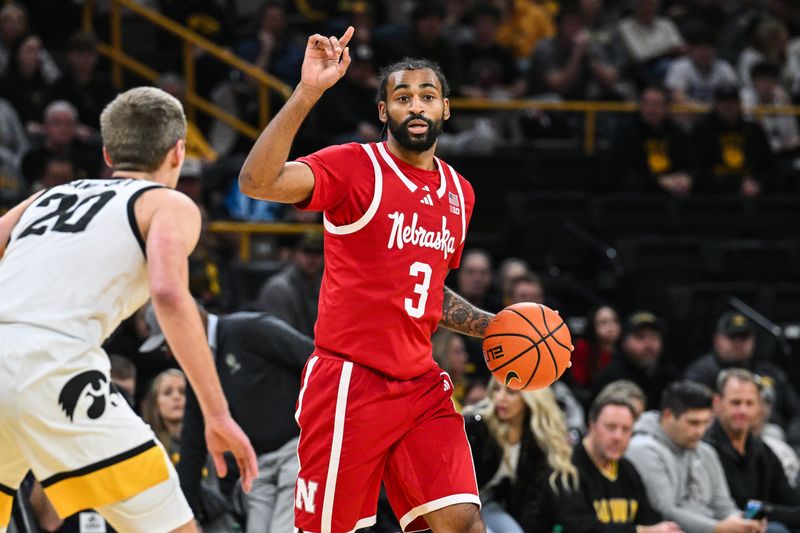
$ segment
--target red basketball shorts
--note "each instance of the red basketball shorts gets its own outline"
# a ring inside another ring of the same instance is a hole
[[[395,380],[362,366],[339,359],[313,356],[305,367],[296,415],[301,430],[298,450],[300,469],[295,491],[295,526],[305,533],[346,533],[375,524],[380,485],[383,480],[390,504],[405,532],[428,530],[423,515],[450,505],[462,503],[480,504],[470,448],[464,430],[463,417],[455,411],[451,398],[453,385],[448,375],[435,366],[426,374],[409,381]]]

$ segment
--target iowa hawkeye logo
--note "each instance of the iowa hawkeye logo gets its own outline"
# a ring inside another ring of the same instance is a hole
[[[96,419],[102,416],[105,411],[107,402],[110,402],[113,406],[117,405],[113,398],[109,398],[107,382],[108,378],[102,373],[96,370],[90,370],[77,375],[70,379],[62,389],[58,400],[61,407],[69,419],[73,421],[78,403],[84,398],[91,398],[91,404],[86,411],[89,419]],[[117,393],[113,390],[112,395]]]

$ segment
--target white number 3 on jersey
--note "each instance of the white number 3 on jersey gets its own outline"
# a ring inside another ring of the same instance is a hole
[[[422,273],[422,282],[414,286],[414,293],[420,296],[415,306],[413,298],[405,298],[405,308],[408,314],[414,318],[419,318],[423,316],[428,296],[428,290],[430,286],[432,271],[431,265],[421,262],[415,262],[410,266],[409,275],[416,278]]]

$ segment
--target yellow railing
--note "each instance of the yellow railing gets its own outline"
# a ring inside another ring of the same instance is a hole
[[[552,101],[518,100],[498,101],[485,99],[452,98],[451,107],[455,109],[480,111],[521,110],[540,110],[562,112],[577,112],[585,114],[583,148],[585,154],[594,154],[596,146],[596,122],[598,113],[630,113],[638,111],[638,105],[633,102],[589,101],[564,101],[558,102]],[[753,109],[755,116],[787,114],[796,116],[800,115],[800,106],[758,106]],[[670,111],[674,114],[700,114],[709,112],[709,107],[704,105],[684,104],[672,104]]]
[[[251,257],[251,237],[255,234],[265,234],[294,235],[310,231],[322,231],[322,225],[318,224],[296,223],[266,223],[244,222],[218,221],[209,223],[209,230],[215,233],[231,233],[238,234],[240,239],[239,244],[239,259],[242,261],[249,261]]]
[[[281,81],[183,26],[155,11],[139,4],[132,0],[111,0],[110,9],[110,44],[100,43],[97,50],[112,61],[112,78],[117,87],[122,87],[122,77],[123,67],[148,80],[155,81],[160,76],[156,70],[123,52],[122,15],[123,8],[147,20],[157,27],[179,38],[183,43],[183,75],[186,82],[186,97],[187,115],[193,120],[197,109],[229,125],[239,132],[255,140],[270,119],[270,91],[275,91],[285,100],[290,96],[292,89]],[[258,127],[247,123],[194,92],[196,85],[194,63],[194,52],[197,47],[230,66],[241,71],[255,81],[258,87],[259,114]],[[84,6],[83,19],[84,30],[93,32],[94,0],[88,0]]]

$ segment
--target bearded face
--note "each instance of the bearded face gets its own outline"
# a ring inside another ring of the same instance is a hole
[[[444,119],[443,115],[439,120],[434,121],[420,114],[409,115],[403,122],[397,122],[392,119],[391,115],[388,116],[388,128],[390,132],[400,145],[409,151],[420,152],[426,151],[432,147],[443,130]]]

